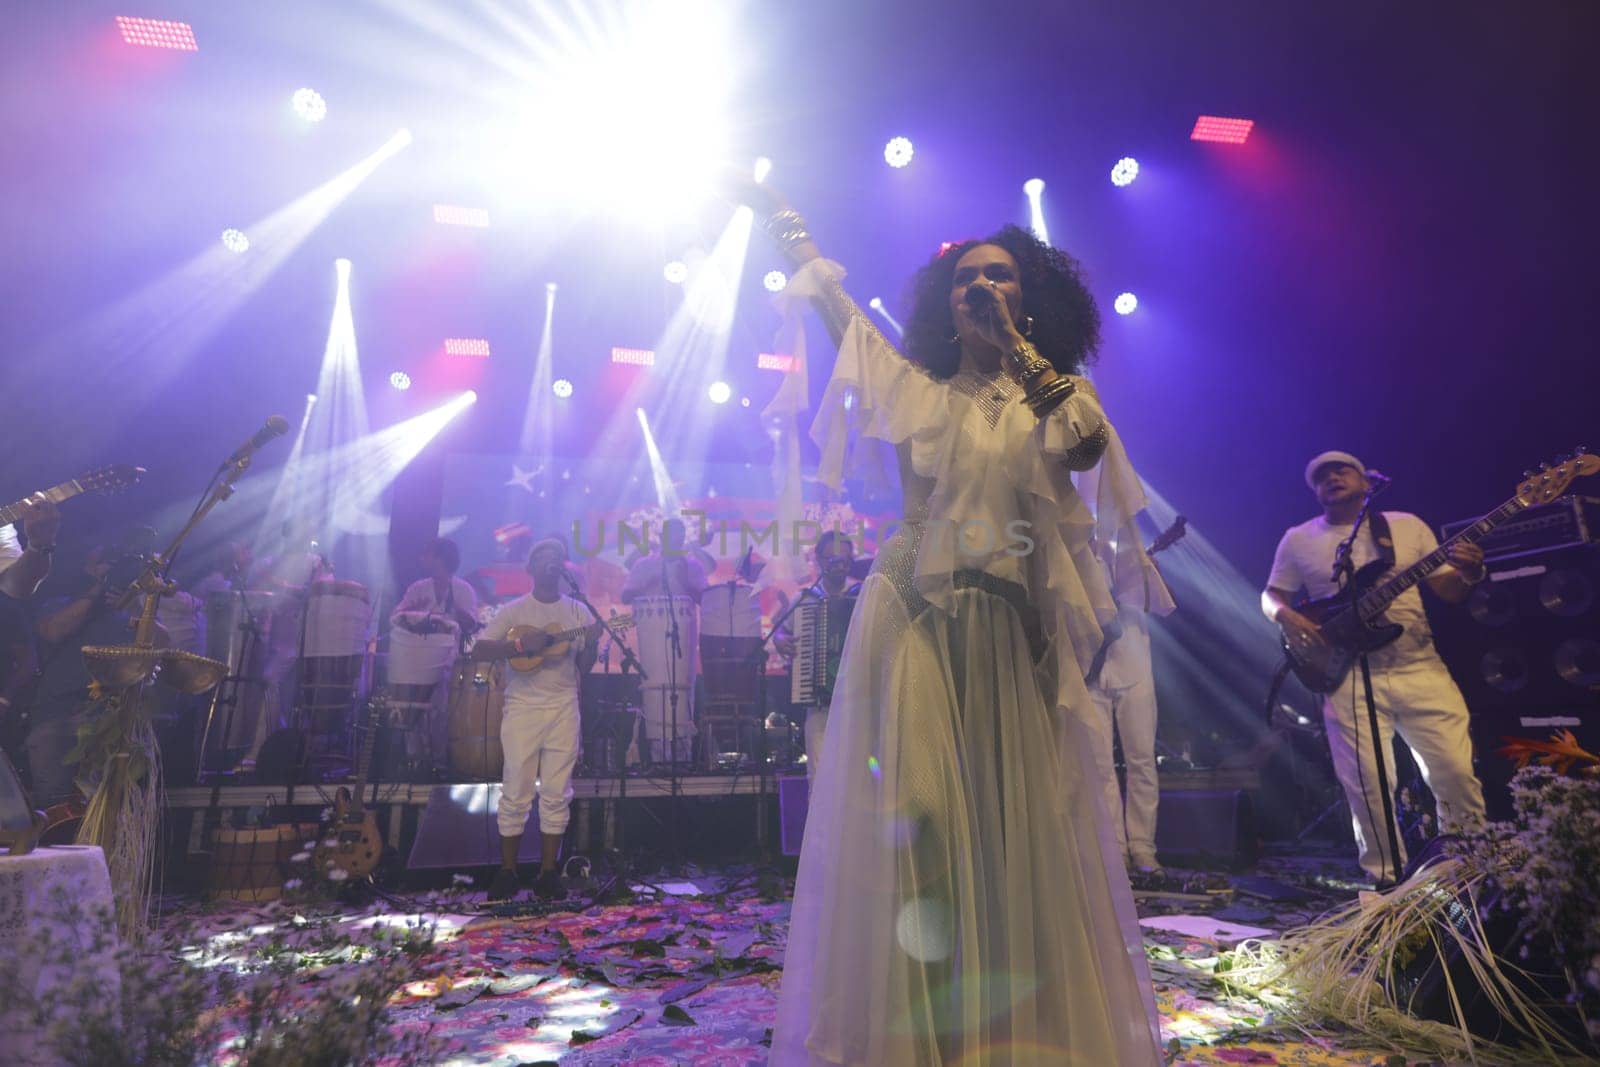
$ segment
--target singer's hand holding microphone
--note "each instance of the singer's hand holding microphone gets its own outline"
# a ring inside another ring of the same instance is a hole
[[[1019,336],[1013,321],[1008,303],[994,282],[981,280],[968,285],[962,299],[962,304],[979,337],[990,344],[1002,349],[1009,349],[1014,342],[1014,338]]]

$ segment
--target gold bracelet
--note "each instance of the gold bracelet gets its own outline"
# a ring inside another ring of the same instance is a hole
[[[1007,358],[1016,377],[1026,389],[1031,390],[1035,381],[1052,368],[1051,364],[1039,354],[1036,348],[1029,341],[1024,341],[1009,353]]]
[[[775,243],[786,252],[811,238],[806,221],[798,212],[786,208],[772,213],[762,221],[762,228]]]
[[[1063,375],[1036,390],[1030,392],[1024,397],[1024,401],[1037,417],[1043,417],[1051,412],[1076,391],[1075,382],[1069,377]]]

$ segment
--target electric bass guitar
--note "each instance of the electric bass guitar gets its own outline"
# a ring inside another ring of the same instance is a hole
[[[1383,575],[1390,565],[1382,558],[1368,563],[1351,576],[1350,588],[1331,596],[1309,600],[1294,609],[1318,625],[1326,644],[1294,643],[1287,632],[1282,633],[1282,645],[1297,679],[1314,692],[1327,693],[1339,688],[1358,656],[1384,647],[1400,637],[1405,628],[1387,620],[1383,612],[1399,596],[1446,563],[1451,545],[1476,542],[1498,525],[1527,508],[1556,500],[1576,478],[1600,473],[1600,457],[1579,451],[1528,473],[1509,500],[1414,563],[1384,580]]]
[[[358,758],[357,777],[353,792],[349,787],[341,786],[336,795],[332,825],[324,831],[322,841],[333,840],[333,845],[321,844],[314,852],[315,869],[324,876],[330,869],[342,869],[353,880],[372,874],[382,856],[383,839],[378,827],[376,811],[365,808],[363,798],[367,785],[378,724],[388,707],[388,695],[379,689],[369,701],[366,728]]]
[[[505,640],[514,642],[520,639],[541,634],[550,637],[550,643],[537,651],[510,657],[509,664],[515,670],[525,673],[536,671],[563,658],[570,650],[573,640],[589,630],[595,624],[591,623],[576,628],[560,630],[553,627],[548,629],[532,626],[514,626],[507,632]],[[617,615],[606,620],[612,627],[620,629],[631,627],[634,623],[633,615]]]

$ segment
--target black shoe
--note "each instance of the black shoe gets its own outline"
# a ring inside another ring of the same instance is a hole
[[[542,871],[534,883],[533,888],[536,895],[542,899],[551,900],[558,900],[567,897],[567,892],[559,872],[555,870]]]
[[[489,887],[487,894],[487,902],[494,902],[511,899],[517,895],[519,888],[516,872],[511,869],[501,868],[496,873]]]

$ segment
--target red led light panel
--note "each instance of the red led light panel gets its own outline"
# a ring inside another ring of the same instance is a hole
[[[485,357],[490,356],[490,344],[486,339],[476,338],[447,338],[444,343],[445,353],[452,356],[462,356]]]
[[[1254,126],[1253,120],[1200,115],[1191,133],[1191,140],[1232,144],[1244,144]]]
[[[191,25],[183,22],[118,15],[116,21],[124,41],[132,45],[197,52],[198,48]]]
[[[487,209],[465,207],[454,205],[435,204],[433,209],[435,222],[442,224],[481,228],[488,228],[490,224]]]
[[[791,374],[795,368],[795,360],[793,355],[758,353],[758,369],[778,371]]]

